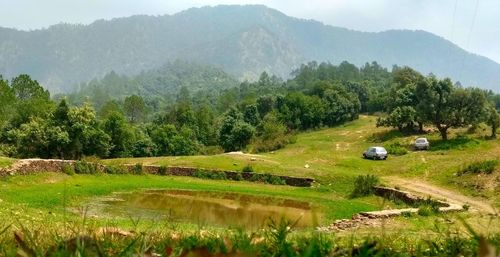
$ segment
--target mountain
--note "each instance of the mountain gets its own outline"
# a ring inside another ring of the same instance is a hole
[[[181,91],[181,88],[186,88],[188,92],[195,93],[202,91],[206,94],[217,92],[240,85],[238,81],[223,71],[208,65],[203,65],[176,60],[176,61],[167,63],[156,69],[141,72],[137,75],[133,76],[120,75],[113,71],[107,74],[100,80],[94,79],[86,83],[81,83],[78,87],[77,92],[69,95],[69,98],[72,103],[83,103],[89,96],[96,107],[100,107],[109,100],[122,100],[131,95],[139,95],[145,98],[145,100],[153,105],[163,104]]]
[[[336,64],[346,60],[359,66],[367,62],[376,61],[387,68],[395,64],[410,66],[425,74],[432,73],[440,77],[448,76],[464,85],[473,85],[500,91],[500,64],[485,57],[469,53],[443,38],[424,31],[394,30],[376,33],[361,32],[322,24],[316,21],[299,19],[287,16],[280,12],[263,6],[219,6],[194,8],[172,15],[156,16],[135,16],[110,20],[100,20],[88,25],[58,24],[42,30],[26,31],[0,28],[0,73],[9,78],[20,73],[28,73],[54,92],[75,90],[73,85],[97,77],[101,77],[113,70],[120,74],[137,74],[144,70],[154,69],[167,62],[179,59],[194,62],[213,65],[240,79],[255,79],[263,70],[285,78],[302,63],[314,60],[319,62],[326,61]]]

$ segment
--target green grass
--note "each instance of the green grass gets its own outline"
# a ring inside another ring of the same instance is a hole
[[[472,162],[484,160],[500,159],[500,139],[494,140],[484,140],[488,133],[487,129],[478,129],[477,134],[466,134],[466,129],[451,130],[448,141],[441,141],[439,133],[435,132],[423,135],[412,135],[406,136],[399,132],[386,128],[379,128],[375,127],[376,117],[372,116],[360,116],[360,119],[338,127],[307,132],[298,134],[296,142],[272,153],[266,153],[258,155],[237,155],[223,154],[208,156],[163,157],[147,158],[131,158],[104,160],[105,164],[133,164],[138,163],[177,166],[185,166],[234,170],[240,170],[249,164],[254,168],[255,172],[268,172],[274,174],[313,177],[322,185],[329,185],[332,192],[342,197],[347,197],[352,190],[356,175],[371,174],[379,175],[384,181],[383,176],[398,176],[426,180],[436,184],[470,194],[470,191],[453,182],[451,179],[458,168]],[[361,159],[362,152],[370,146],[378,145],[387,146],[394,144],[407,145],[412,145],[415,139],[424,136],[431,141],[431,151],[410,151],[402,156],[390,155],[388,161],[378,161]],[[305,168],[306,163],[310,168]]]
[[[10,165],[13,163],[14,159],[9,158],[5,157],[0,157],[0,168],[9,166]]]
[[[83,205],[94,197],[104,196],[119,191],[130,191],[148,188],[183,189],[231,192],[247,194],[273,196],[308,201],[320,206],[325,210],[326,222],[339,218],[348,218],[356,212],[374,210],[397,205],[373,196],[353,199],[348,199],[354,188],[354,182],[357,176],[370,174],[379,176],[383,182],[385,176],[397,176],[424,180],[471,195],[477,195],[478,188],[464,186],[464,181],[456,179],[455,173],[466,164],[487,160],[498,160],[500,156],[500,140],[484,140],[487,131],[480,131],[476,134],[465,134],[465,130],[452,130],[450,142],[441,141],[438,133],[430,133],[425,135],[431,142],[431,151],[411,151],[401,156],[390,155],[387,161],[364,160],[361,156],[363,151],[370,146],[398,144],[411,145],[416,138],[423,135],[412,135],[408,136],[386,128],[376,128],[375,123],[376,118],[372,116],[361,116],[360,119],[338,127],[307,132],[299,134],[295,143],[273,152],[256,155],[224,154],[208,156],[159,157],[149,158],[129,158],[102,160],[103,164],[152,164],[170,166],[180,166],[241,171],[246,165],[251,165],[255,172],[306,177],[313,177],[317,182],[313,188],[300,188],[231,181],[217,181],[183,177],[168,177],[144,175],[70,175],[49,173],[29,176],[11,177],[0,182],[2,205],[10,207],[0,208],[0,212],[6,214],[5,208],[21,206],[35,212],[39,210],[65,213],[65,207],[74,207]],[[500,205],[500,199],[497,193],[488,191],[480,194]],[[8,165],[13,160],[0,157],[0,165]],[[485,176],[485,180],[492,181]]]
[[[379,197],[370,197],[353,200],[348,200],[338,197],[321,187],[313,189],[284,186],[274,186],[244,182],[202,180],[202,179],[182,177],[168,177],[149,175],[77,175],[71,176],[55,173],[44,173],[35,175],[11,177],[0,183],[2,190],[1,199],[7,203],[19,205],[29,208],[64,212],[64,208],[82,206],[89,202],[94,197],[105,196],[115,192],[124,192],[149,188],[168,189],[183,189],[209,191],[228,192],[257,195],[270,195],[283,198],[296,199],[310,202],[324,208],[326,223],[339,218],[348,218],[354,214],[361,211],[376,210],[382,208]]]

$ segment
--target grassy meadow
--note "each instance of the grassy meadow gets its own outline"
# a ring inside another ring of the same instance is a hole
[[[413,151],[410,146],[419,135],[404,135],[386,128],[375,128],[375,116],[361,116],[359,120],[334,128],[317,130],[298,134],[296,142],[274,152],[255,154],[232,153],[209,156],[194,156],[110,159],[100,161],[109,165],[142,163],[170,166],[182,166],[241,171],[245,166],[250,165],[258,172],[314,178],[316,182],[312,188],[302,188],[223,180],[206,180],[197,178],[147,175],[69,175],[61,173],[49,173],[21,176],[9,176],[0,178],[0,242],[0,255],[11,255],[16,247],[10,232],[21,231],[26,235],[58,235],[55,239],[39,238],[28,244],[42,252],[48,249],[53,241],[62,242],[64,238],[96,230],[103,226],[116,226],[128,230],[141,231],[141,243],[133,242],[135,253],[148,250],[146,245],[167,245],[176,233],[184,234],[188,238],[194,234],[198,240],[213,238],[235,232],[216,227],[202,227],[198,225],[163,221],[138,220],[128,217],[86,216],[85,207],[97,198],[108,196],[115,192],[127,192],[148,189],[179,189],[218,192],[231,192],[249,195],[270,196],[305,201],[320,207],[326,216],[321,225],[327,225],[336,219],[349,218],[355,213],[403,206],[374,196],[350,199],[355,177],[364,174],[374,174],[379,176],[384,184],[398,186],[392,182],[394,177],[423,181],[467,195],[499,208],[498,179],[499,167],[490,175],[469,174],[456,177],[457,172],[468,164],[483,160],[500,160],[500,140],[485,139],[489,132],[481,127],[473,134],[463,130],[453,130],[448,142],[441,141],[437,132],[424,135],[431,140],[431,151]],[[492,242],[500,243],[498,232],[500,225],[498,216],[494,217],[475,213],[457,213],[453,214],[437,214],[427,217],[415,215],[390,219],[373,228],[368,227],[326,235],[333,246],[342,244],[352,247],[358,242],[367,242],[375,236],[390,247],[413,247],[419,252],[418,242],[444,237],[448,240],[463,240],[454,238],[458,230],[466,237],[474,236],[475,231],[482,235],[493,236]],[[379,145],[388,147],[396,143],[407,149],[407,153],[400,156],[392,155],[385,161],[366,160],[360,157],[368,146]],[[300,245],[301,237],[306,236],[316,238],[317,233],[312,230],[294,232],[289,238],[296,238],[295,244]],[[101,244],[117,244],[126,249],[130,241],[105,238]],[[0,167],[9,166],[14,160],[1,157]],[[209,237],[200,237],[200,231],[211,231]],[[263,238],[269,235],[262,231]],[[472,230],[466,230],[469,224]],[[478,247],[474,240],[473,247]]]

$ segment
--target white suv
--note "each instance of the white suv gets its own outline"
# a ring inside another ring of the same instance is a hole
[[[425,138],[417,138],[414,145],[416,150],[428,150],[430,146],[429,141]]]

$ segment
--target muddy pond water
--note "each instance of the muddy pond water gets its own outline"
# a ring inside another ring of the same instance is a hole
[[[119,217],[128,217],[187,222],[204,226],[209,225],[213,226],[255,229],[263,227],[271,219],[279,221],[282,217],[293,222],[297,221],[296,226],[300,228],[316,227],[323,217],[319,207],[307,202],[273,197],[246,195],[247,194],[213,192],[182,190],[146,190],[129,193],[116,193],[111,196],[99,200],[90,206],[90,212],[100,215]]]

